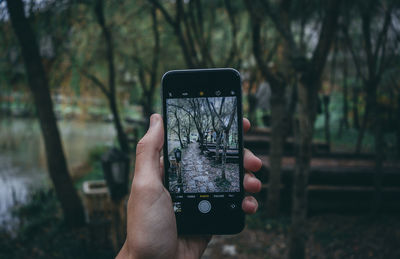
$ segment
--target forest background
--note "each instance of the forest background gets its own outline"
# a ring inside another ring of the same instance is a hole
[[[85,221],[85,207],[82,202],[82,185],[85,181],[104,178],[99,159],[110,146],[117,146],[131,157],[133,168],[135,144],[145,131],[150,114],[160,111],[160,77],[169,69],[233,67],[242,73],[245,116],[250,119],[254,129],[245,140],[245,145],[262,158],[264,166],[257,174],[263,181],[263,192],[258,196],[262,212],[248,218],[248,227],[243,234],[233,238],[216,238],[204,257],[215,258],[221,256],[273,258],[319,258],[364,257],[393,258],[398,257],[399,222],[393,214],[399,212],[400,102],[399,80],[400,4],[395,0],[367,1],[266,0],[166,1],[105,1],[1,0],[0,5],[0,162],[0,207],[2,227],[0,243],[0,256],[13,257],[58,258],[98,256],[109,257],[115,253],[116,247],[106,246],[102,249],[92,249],[93,226]],[[254,244],[248,244],[249,237],[255,239]]]

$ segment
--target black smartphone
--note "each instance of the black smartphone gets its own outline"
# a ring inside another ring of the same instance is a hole
[[[228,68],[215,69],[176,70],[165,73],[162,79],[162,94],[165,137],[164,148],[165,184],[171,195],[179,234],[232,234],[239,233],[244,227],[244,213],[241,207],[244,193],[243,186],[243,130],[241,77],[238,71]]]

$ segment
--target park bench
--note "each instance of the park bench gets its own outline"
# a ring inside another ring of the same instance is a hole
[[[238,149],[228,149],[226,155],[226,162],[229,163],[237,163],[239,160],[239,153]],[[216,149],[214,148],[208,148],[207,147],[206,152],[207,157],[211,159],[215,157]],[[220,149],[220,154],[222,154],[222,149]]]
[[[373,165],[361,165],[362,160],[352,165],[343,160],[335,161],[331,164],[324,158],[326,165],[311,166],[307,190],[308,190],[309,213],[313,214],[317,213],[328,212],[356,213],[369,211],[373,199],[375,190],[374,185],[375,169]],[[398,165],[385,165],[382,172],[382,199],[381,208],[383,211],[400,212],[400,208],[397,203],[400,199],[400,171]],[[294,169],[294,165],[283,164],[281,178],[281,207],[283,211],[289,211],[291,207],[292,192]],[[260,171],[255,175],[263,182],[262,186],[262,190],[258,197],[261,204],[266,201],[267,192],[269,187],[268,179],[269,177],[269,170],[267,156],[261,156],[264,165]]]

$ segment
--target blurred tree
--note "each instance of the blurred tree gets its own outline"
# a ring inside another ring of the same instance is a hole
[[[228,66],[238,67],[241,61],[240,52],[238,49],[238,24],[237,20],[239,17],[238,8],[229,0],[224,0],[223,5],[228,15],[228,19],[231,29],[230,47],[226,48],[226,44],[229,40],[223,42],[222,49],[220,53],[215,52],[212,43],[213,33],[217,30],[225,30],[227,26],[218,26],[218,21],[224,14],[217,15],[215,12],[221,8],[221,1],[215,1],[207,2],[199,0],[191,1],[186,2],[182,0],[177,0],[172,6],[175,10],[175,16],[171,15],[166,5],[157,0],[149,0],[152,4],[160,10],[168,24],[172,27],[174,33],[177,38],[183,54],[186,64],[188,68],[223,67],[230,67]],[[203,12],[205,8],[208,12]],[[226,49],[229,52],[226,54]]]
[[[212,106],[208,97],[206,100],[208,109],[211,116],[211,124],[213,128],[216,138],[215,140],[216,144],[215,160],[216,162],[220,161],[220,146],[223,134],[222,129],[220,126],[219,119],[218,121],[217,117],[222,117],[223,107],[224,101],[225,103],[225,98],[222,99],[219,107],[218,112],[216,111],[214,106]]]
[[[343,35],[339,32],[337,38],[338,36],[338,44],[340,45],[340,49],[342,53],[342,70],[342,77],[343,95],[342,116],[340,122],[338,136],[341,137],[342,135],[343,129],[349,129],[349,125],[348,112],[349,108],[347,107],[349,106],[348,101],[349,97],[348,96],[348,78],[349,80],[348,73],[348,59],[346,54],[347,54],[345,43],[343,39]]]
[[[34,99],[45,145],[48,168],[58,198],[61,204],[66,222],[73,226],[80,226],[85,223],[83,207],[70,178],[65,158],[53,108],[53,104],[51,98],[47,78],[40,55],[36,37],[24,13],[24,6],[21,0],[7,0],[7,7],[15,33],[19,41],[23,57],[28,78],[28,83]]]
[[[220,131],[224,133],[221,135],[223,144],[223,149],[221,161],[222,165],[222,172],[221,172],[223,181],[224,180],[226,180],[225,170],[227,149],[229,145],[229,134],[237,112],[235,108],[231,110],[227,122],[224,121],[225,118],[221,116],[221,112],[224,108],[225,101],[225,97],[223,97],[220,103],[219,111],[218,113],[215,107],[214,103],[209,101],[207,97],[207,105],[209,108],[212,107],[212,119],[213,121],[216,117],[218,119],[220,127]],[[235,98],[232,103],[229,103],[225,106],[230,107],[236,107],[237,105],[237,99]],[[216,156],[217,158],[217,153]]]
[[[142,95],[141,102],[143,109],[143,115],[148,122],[151,115],[154,111],[154,107],[153,100],[156,87],[158,82],[158,72],[160,57],[160,35],[156,9],[153,5],[151,8],[152,26],[153,37],[154,43],[152,55],[152,59],[151,66],[146,66],[145,60],[151,58],[148,56],[144,57],[140,56],[137,46],[134,46],[135,52],[133,55],[133,59],[137,66],[138,75],[142,91]],[[137,40],[132,43],[137,45]]]
[[[130,149],[129,147],[128,140],[123,128],[118,109],[116,97],[116,74],[114,60],[114,48],[113,39],[111,31],[109,27],[106,23],[104,12],[104,4],[103,0],[96,0],[94,4],[94,11],[97,21],[97,22],[101,29],[104,38],[104,42],[106,47],[106,58],[108,69],[108,87],[95,75],[87,71],[87,69],[84,69],[84,75],[92,81],[95,85],[99,87],[108,100],[109,108],[112,114],[115,127],[117,134],[118,142],[121,148],[125,153],[129,153]]]
[[[288,104],[293,100],[287,100],[289,86],[293,81],[293,74],[289,64],[289,49],[285,41],[280,41],[280,38],[273,35],[272,39],[261,39],[261,33],[262,23],[265,19],[263,6],[256,2],[247,0],[245,2],[252,24],[252,34],[253,54],[259,69],[264,78],[269,84],[272,92],[271,101],[271,133],[270,162],[266,211],[269,217],[277,217],[279,213],[281,176],[281,167],[284,143],[288,134],[291,117],[294,111],[289,108],[296,106]],[[270,65],[275,55],[274,65]],[[288,17],[281,16],[282,20]],[[269,46],[269,51],[264,48]],[[267,42],[273,42],[265,46]],[[266,57],[263,53],[267,53]]]
[[[361,44],[358,46],[355,38],[350,35],[348,30],[358,22],[352,19],[354,11],[347,12],[342,28],[348,48],[351,53],[356,69],[362,80],[366,97],[365,110],[361,126],[357,140],[355,153],[361,153],[362,142],[368,121],[372,121],[374,136],[376,160],[375,179],[375,196],[372,207],[373,212],[378,212],[381,195],[381,174],[384,156],[383,123],[382,105],[378,101],[379,94],[378,90],[385,72],[391,69],[396,63],[398,58],[396,54],[398,50],[399,41],[389,39],[397,34],[394,28],[391,28],[392,16],[397,2],[388,0],[380,2],[372,1],[359,1],[355,3],[354,8],[355,12],[361,19]],[[366,67],[362,67],[365,61]]]
[[[175,107],[173,107],[172,111],[169,111],[173,114],[173,118],[175,118],[175,123],[171,128],[174,133],[175,131],[175,133],[178,137],[180,145],[181,148],[185,148],[184,147],[182,140],[181,124],[181,120],[179,118],[178,113],[179,109]]]
[[[352,104],[353,122],[353,127],[358,130],[360,128],[359,117],[359,112],[358,108],[359,102],[359,88],[358,86],[359,78],[357,75],[355,82],[353,83],[352,98]]]
[[[312,138],[317,109],[318,93],[321,87],[321,78],[329,51],[336,32],[340,6],[340,1],[329,1],[327,4],[319,5],[313,2],[283,0],[273,4],[269,1],[261,1],[274,26],[281,36],[286,48],[290,68],[294,70],[298,77],[298,118],[299,122],[298,153],[296,159],[296,166],[293,181],[292,214],[292,222],[289,237],[289,258],[305,258],[306,215],[307,211],[307,189],[310,167]],[[306,45],[302,38],[300,28],[300,36],[296,38],[296,33],[292,30],[293,22],[297,18],[302,25],[312,18],[321,24],[318,39],[315,43],[315,47]],[[297,12],[300,5],[306,10],[310,7],[315,15],[311,15],[307,12]],[[311,49],[306,51],[307,46]],[[301,39],[296,41],[297,38]]]
[[[324,94],[323,92],[322,102],[324,109],[324,123],[325,141],[328,146],[328,151],[332,150],[331,149],[331,136],[330,131],[331,133],[330,121],[331,115],[330,110],[331,96],[333,91],[335,87],[337,74],[336,71],[337,63],[337,59],[339,48],[339,43],[337,35],[333,41],[333,47],[332,58],[330,68],[330,73],[329,80],[330,80],[328,89],[325,89]]]
[[[261,77],[259,74],[258,70],[250,67],[249,72],[249,76],[247,92],[247,102],[248,104],[247,117],[252,124],[253,127],[257,126],[257,119],[256,115],[257,107],[257,98],[256,93],[255,91],[260,83]]]
[[[357,10],[356,15],[358,12],[361,19],[361,36],[356,39],[361,39],[361,43],[357,42],[355,37],[349,34],[349,26],[355,26],[359,22],[356,20],[351,23],[351,12],[347,13],[346,19],[342,27],[346,42],[353,59],[358,74],[362,80],[366,97],[365,110],[357,141],[355,152],[360,154],[362,146],[362,142],[369,118],[376,118],[376,113],[375,109],[378,87],[385,71],[391,68],[392,64],[397,55],[391,55],[390,51],[396,51],[396,47],[392,44],[398,44],[394,41],[388,41],[390,31],[391,17],[394,5],[392,1],[385,1],[384,5],[379,2],[370,1],[370,2],[361,1],[356,3],[352,10]],[[374,23],[374,19],[382,18],[382,24]],[[378,9],[382,9],[380,13],[370,6],[373,5]],[[364,69],[364,61],[366,61],[366,69]]]
[[[397,145],[397,157],[400,158],[400,120],[397,119],[396,131]],[[396,117],[399,118],[400,118],[400,94],[398,91],[397,96],[397,108]],[[398,85],[400,85],[399,83]]]

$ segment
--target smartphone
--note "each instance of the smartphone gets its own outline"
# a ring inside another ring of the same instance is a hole
[[[244,227],[245,216],[241,206],[244,194],[243,185],[243,131],[241,77],[238,71],[228,68],[215,69],[176,70],[165,73],[162,79],[162,95],[165,138],[164,147],[165,187],[170,193],[176,218],[178,233],[190,235],[205,234],[232,234],[239,233]]]

